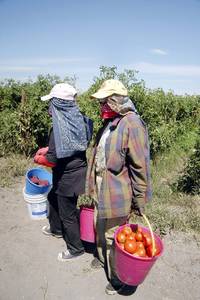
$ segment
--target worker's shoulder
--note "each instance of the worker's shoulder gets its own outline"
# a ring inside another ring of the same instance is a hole
[[[123,126],[139,127],[144,126],[142,121],[139,115],[134,112],[127,112],[129,113],[125,113],[127,114],[123,116],[121,120],[121,124],[125,125]]]

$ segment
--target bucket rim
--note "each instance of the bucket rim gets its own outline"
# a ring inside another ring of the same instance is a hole
[[[91,206],[80,205],[80,210],[83,210],[94,211],[94,206],[89,207]]]
[[[156,260],[158,257],[162,256],[162,255],[164,251],[164,247],[163,242],[159,236],[157,234],[153,233],[156,239],[158,239],[161,245],[161,251],[156,255],[152,257],[144,257],[134,256],[134,255],[127,252],[121,248],[120,248],[119,244],[117,240],[117,235],[120,230],[125,226],[133,227],[134,226],[138,226],[148,232],[150,232],[150,230],[146,227],[142,225],[138,224],[131,223],[133,224],[125,224],[118,227],[115,231],[114,236],[115,244],[118,249],[119,250],[128,257],[133,258],[137,260],[148,261]]]
[[[37,170],[41,171],[45,171],[43,172],[50,174],[53,174],[44,168],[42,167],[36,167],[34,168],[30,168],[26,171],[26,175],[31,171],[35,171],[33,170],[39,171]]]
[[[26,177],[27,179],[33,186],[41,188],[45,187],[49,187],[51,185],[53,185],[48,181],[49,182],[48,186],[43,186],[41,185],[36,184],[30,180],[29,176],[28,175],[29,172],[32,171],[40,171],[44,172],[50,176],[52,176],[52,173],[48,171],[44,168],[40,167],[36,168],[31,168],[26,171]]]
[[[25,199],[25,197],[35,199],[36,198],[40,198],[47,197],[47,196],[51,189],[51,186],[50,186],[47,191],[48,192],[46,192],[42,194],[29,194],[25,192],[25,188],[26,189],[24,186],[23,191],[23,195]]]

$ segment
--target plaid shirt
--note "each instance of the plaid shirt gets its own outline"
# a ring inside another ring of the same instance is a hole
[[[95,157],[97,149],[97,142],[93,149],[93,153],[90,160],[89,159],[86,185],[86,194],[94,199],[98,201],[98,210],[100,218],[112,218],[126,216],[130,213],[132,203],[136,203],[140,207],[144,206],[147,201],[151,198],[150,171],[150,165],[149,148],[147,128],[138,115],[133,112],[129,112],[124,116],[119,118],[115,118],[110,125],[110,133],[106,141],[105,149],[106,165],[106,169],[102,173],[102,184],[99,192],[97,194],[95,163]]]

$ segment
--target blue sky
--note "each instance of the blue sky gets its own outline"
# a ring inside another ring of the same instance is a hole
[[[92,84],[94,76],[99,75],[99,65],[117,66],[118,70],[131,69],[138,70],[138,79],[144,79],[148,88],[162,88],[166,91],[170,89],[179,94],[200,94],[200,0],[98,0],[76,0],[72,1],[64,0],[0,0],[0,79],[11,78],[22,80],[33,79],[40,74],[56,74],[63,78],[74,74],[78,77],[77,82],[77,87],[82,90],[86,89]]]

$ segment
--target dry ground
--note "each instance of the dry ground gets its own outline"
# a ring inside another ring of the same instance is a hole
[[[165,250],[164,254],[155,264],[142,285],[138,286],[134,294],[127,296],[116,295],[114,296],[109,296],[104,293],[106,282],[105,275],[103,269],[99,270],[91,270],[90,263],[93,257],[91,253],[87,253],[76,261],[66,263],[58,262],[57,257],[58,252],[65,249],[65,245],[63,240],[44,236],[41,232],[41,227],[48,222],[45,220],[30,220],[26,205],[23,198],[22,191],[24,183],[22,177],[13,188],[0,189],[0,239],[1,243],[0,252],[0,300],[62,300],[71,299],[75,300],[110,299],[121,299],[127,297],[127,299],[144,300],[200,300],[200,248],[194,238],[188,235],[181,233],[173,233],[164,237]]]

